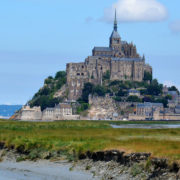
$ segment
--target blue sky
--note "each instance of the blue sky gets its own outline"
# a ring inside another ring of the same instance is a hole
[[[108,46],[109,42],[109,37],[112,31],[112,25],[114,10],[116,7],[119,24],[118,29],[122,39],[135,43],[140,54],[145,54],[147,62],[153,66],[154,72],[154,76],[162,83],[170,85],[174,84],[180,88],[180,71],[180,12],[179,14],[180,0],[174,0],[172,1],[166,0],[80,0],[10,0],[0,1],[0,104],[25,104],[43,84],[44,79],[49,75],[53,75],[60,70],[65,70],[66,63],[71,62],[81,62],[91,53],[93,46]]]

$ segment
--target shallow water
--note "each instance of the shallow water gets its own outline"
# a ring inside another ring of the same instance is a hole
[[[53,163],[45,161],[35,162],[19,162],[21,163],[6,161],[1,163],[0,164],[0,180],[92,180],[94,179],[90,173],[83,171],[79,170],[75,170],[71,171],[68,169],[72,166],[71,164]]]
[[[125,125],[111,125],[111,127],[115,128],[119,128],[123,129],[128,128],[143,129],[169,129],[180,128],[180,124],[127,124]]]

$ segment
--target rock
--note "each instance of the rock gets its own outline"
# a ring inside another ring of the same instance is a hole
[[[25,146],[23,145],[21,145],[17,147],[16,150],[18,153],[23,154],[25,153]]]
[[[165,169],[169,166],[168,165],[167,159],[165,159],[153,158],[151,161],[152,163],[155,167],[155,169]]]
[[[123,160],[123,156],[124,152],[121,152],[116,150],[113,150],[109,151],[105,151],[104,155],[104,159],[105,161],[109,161],[122,162]]]
[[[105,153],[102,151],[100,151],[96,153],[97,155],[97,160],[102,161],[104,161],[104,157]]]
[[[51,157],[51,153],[48,151],[41,153],[41,158],[44,159],[50,159]]]
[[[5,143],[1,142],[0,143],[0,149],[3,149],[5,145]]]
[[[87,158],[86,154],[82,153],[81,153],[78,158],[80,159],[78,160],[82,160]]]
[[[178,179],[176,180],[180,179],[180,170],[179,170],[176,177]]]
[[[95,152],[93,152],[91,157],[93,160],[94,161],[98,161],[97,153]]]
[[[140,162],[138,161],[148,160],[148,158],[152,155],[149,153],[131,153],[130,156],[130,160],[134,162]]]
[[[174,162],[169,166],[170,173],[171,172],[173,172],[178,173],[178,172],[180,169],[180,165],[178,163]]]
[[[92,153],[89,151],[87,151],[86,156],[90,159],[92,159]]]

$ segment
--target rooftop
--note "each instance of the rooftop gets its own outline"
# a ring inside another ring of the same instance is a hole
[[[142,108],[147,107],[163,107],[163,104],[161,103],[154,103],[147,102],[139,104],[136,106],[140,108],[141,106]]]
[[[112,50],[112,48],[106,47],[94,47],[93,51],[105,51],[108,52],[106,51],[111,52]]]

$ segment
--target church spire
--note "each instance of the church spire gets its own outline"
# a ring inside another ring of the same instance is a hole
[[[117,31],[118,26],[117,25],[117,17],[116,10],[115,8],[115,13],[114,26],[114,31]]]

